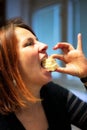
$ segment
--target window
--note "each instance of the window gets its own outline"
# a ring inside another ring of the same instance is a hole
[[[68,14],[68,24],[67,22],[68,26],[68,27],[67,31],[68,33],[67,37],[67,41],[72,44],[73,44],[74,47],[78,46],[77,45],[77,36],[80,31],[80,9],[79,0],[69,0],[68,5],[68,12],[67,10]],[[73,76],[67,75],[68,80],[69,79],[77,80],[79,79],[75,77],[75,79]]]
[[[68,26],[67,30],[68,34],[67,36],[67,40],[70,44],[71,42],[76,48],[77,40],[77,35],[80,31],[80,5],[79,0],[69,0],[68,2],[68,6],[67,10],[68,8],[67,14],[68,12],[67,26],[68,24],[67,28]]]
[[[60,53],[57,51],[59,50],[55,51],[51,48],[59,41],[61,41],[61,14],[60,16],[61,10],[61,5],[59,4],[55,5],[49,6],[48,7],[42,8],[38,10],[33,14],[32,21],[32,26],[39,40],[40,41],[45,43],[48,44],[48,55],[50,55],[54,53]],[[53,73],[53,76],[58,76],[58,73],[54,72],[56,73]]]
[[[35,9],[32,14],[32,25],[33,29],[38,37],[38,39],[42,42],[43,42],[49,45],[48,54],[50,55],[54,53],[61,53],[61,50],[55,50],[57,51],[52,50],[52,47],[58,42],[63,41],[71,43],[75,47],[76,47],[77,41],[77,35],[79,31],[80,33],[80,15],[79,10],[80,12],[79,5],[79,0],[68,0],[68,4],[67,1],[59,2],[52,4],[48,4],[48,7],[45,3],[45,6],[41,5],[42,6],[38,5],[40,4],[36,5]],[[63,78],[72,80],[75,77],[68,75],[63,75]],[[54,78],[57,78],[62,76],[62,74],[54,72],[53,75]],[[57,60],[58,64],[61,65],[63,64],[61,62]],[[77,79],[76,77],[75,79]]]

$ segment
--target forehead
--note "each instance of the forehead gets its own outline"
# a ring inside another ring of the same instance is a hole
[[[20,27],[16,27],[15,29],[15,33],[18,40],[20,40],[28,38],[35,38],[34,34],[30,31],[26,29]]]

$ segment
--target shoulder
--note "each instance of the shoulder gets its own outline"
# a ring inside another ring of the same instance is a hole
[[[66,95],[69,93],[69,90],[53,82],[49,82],[49,83],[43,86],[41,90],[41,94],[47,93],[50,94],[54,94],[52,95],[57,94],[61,94],[63,95],[61,96]]]
[[[49,82],[49,83],[43,86],[41,90],[41,97],[43,97],[47,99],[51,98],[49,99],[53,100],[51,99],[55,100],[56,98],[58,102],[59,99],[60,101],[64,100],[62,101],[67,100],[68,95],[69,91],[63,87],[53,82]]]

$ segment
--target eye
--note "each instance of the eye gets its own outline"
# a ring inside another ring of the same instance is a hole
[[[24,47],[30,46],[34,45],[34,40],[31,39],[27,41],[26,42],[24,45]]]
[[[25,44],[25,47],[30,46],[31,46],[35,43],[31,42],[29,42]]]

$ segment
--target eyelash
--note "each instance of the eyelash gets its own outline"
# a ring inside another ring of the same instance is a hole
[[[31,41],[27,43],[26,42],[25,47],[30,46],[31,46],[35,43],[32,41]]]

